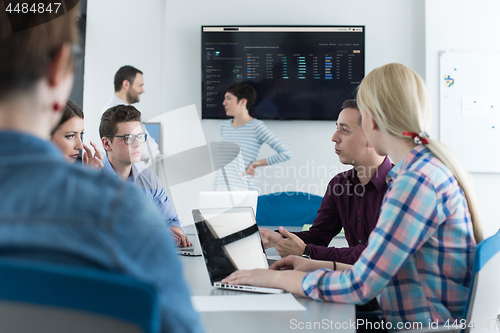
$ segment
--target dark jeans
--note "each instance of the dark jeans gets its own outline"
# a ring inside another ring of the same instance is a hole
[[[376,313],[368,312],[356,312],[356,316],[357,324],[359,319],[363,320],[362,324],[357,326],[357,333],[375,333],[388,332],[382,323],[380,317]]]
[[[371,300],[371,301],[364,305],[356,305],[356,319],[363,319],[363,325],[357,326],[357,333],[387,332],[381,323],[381,320],[379,316],[381,314],[380,307],[376,298]]]
[[[371,312],[381,310],[377,300],[378,299],[374,298],[366,304],[362,305],[356,305],[356,312]]]

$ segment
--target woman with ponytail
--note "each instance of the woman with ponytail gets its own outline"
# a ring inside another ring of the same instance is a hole
[[[282,288],[290,292],[315,299],[345,303],[365,304],[376,295],[383,313],[384,328],[390,330],[401,328],[401,322],[422,323],[425,327],[431,321],[443,324],[447,321],[461,320],[470,285],[474,252],[476,246],[482,239],[479,215],[471,180],[448,149],[427,134],[431,114],[429,98],[424,82],[413,70],[401,64],[389,64],[374,70],[365,77],[358,90],[357,99],[362,115],[362,127],[366,136],[378,154],[389,155],[395,165],[388,175],[388,190],[384,199],[377,225],[370,235],[367,247],[353,266],[289,256],[275,263],[269,270],[237,271],[222,282],[233,284],[247,284],[267,287]]]

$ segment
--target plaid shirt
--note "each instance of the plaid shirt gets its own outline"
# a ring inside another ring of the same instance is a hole
[[[364,304],[377,295],[386,321],[391,322],[394,330],[400,322],[422,322],[424,327],[430,322],[461,319],[463,313],[471,279],[473,256],[476,244],[473,234],[471,219],[464,194],[450,170],[424,146],[419,145],[404,157],[388,174],[388,190],[383,202],[379,219],[375,228],[369,237],[368,246],[351,269],[344,271],[331,271],[323,269],[308,273],[303,279],[302,287],[306,295],[311,298],[346,303]]]

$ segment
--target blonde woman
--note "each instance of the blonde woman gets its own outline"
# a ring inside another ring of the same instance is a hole
[[[431,114],[428,94],[423,80],[411,69],[401,64],[388,64],[372,71],[361,83],[357,97],[362,116],[362,127],[366,136],[379,155],[390,155],[395,165],[389,173],[388,188],[377,224],[370,236],[368,246],[353,266],[312,260],[290,256],[275,263],[272,270],[237,271],[223,281],[224,283],[253,285],[282,288],[299,295],[336,302],[362,304],[377,296],[384,316],[385,329],[392,330],[400,329],[402,324],[420,322],[427,326],[429,321],[443,323],[449,320],[461,319],[470,284],[474,249],[482,237],[476,202],[470,180],[449,150],[426,134]],[[283,268],[294,269],[293,271],[278,271]]]

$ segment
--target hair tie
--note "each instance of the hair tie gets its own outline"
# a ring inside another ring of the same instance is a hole
[[[417,144],[421,144],[425,145],[429,143],[428,137],[429,138],[430,138],[428,133],[426,132],[422,132],[419,134],[418,134],[414,132],[403,132],[403,135],[406,136],[411,136],[411,137],[414,141]]]

